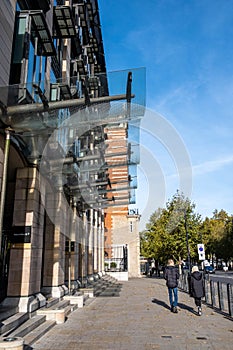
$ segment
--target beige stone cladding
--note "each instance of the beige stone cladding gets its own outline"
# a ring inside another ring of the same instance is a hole
[[[68,205],[61,191],[52,191],[48,185],[46,188],[46,199],[45,197],[46,209],[44,243],[44,252],[42,289],[41,290],[44,294],[49,294],[54,297],[61,297],[65,292],[62,287],[64,285],[66,277],[65,274],[66,267],[65,248],[66,240],[70,240],[70,230],[72,219],[72,211]]]
[[[120,246],[127,245],[128,251],[128,269],[129,277],[140,277],[140,244],[138,222],[139,224],[139,215],[124,215],[126,216],[118,215],[114,215],[113,217],[112,240],[113,246]]]
[[[61,292],[59,287],[64,283],[65,277],[64,273],[65,269],[65,237],[68,233],[70,220],[69,215],[64,204],[60,199],[60,193],[55,193],[49,192],[48,187],[43,184],[44,180],[39,174],[37,168],[22,168],[17,170],[13,223],[13,232],[15,227],[20,227],[29,226],[31,230],[31,237],[30,242],[24,243],[12,243],[11,250],[9,275],[8,290],[8,296],[28,296],[40,292],[42,287],[42,291],[50,294]],[[45,214],[45,206],[50,206],[48,212],[53,214],[49,216]]]
[[[8,296],[27,296],[40,291],[40,285],[42,258],[43,236],[43,225],[39,225],[43,218],[43,208],[40,200],[39,185],[39,175],[36,168],[22,168],[17,170],[14,208],[12,233],[14,233],[14,227],[22,227],[29,226],[31,231],[31,237],[29,242],[13,242],[11,248],[10,264],[8,284]]]

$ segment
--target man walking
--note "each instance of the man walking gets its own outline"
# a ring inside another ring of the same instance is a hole
[[[172,259],[168,259],[168,263],[165,269],[164,275],[165,281],[166,279],[166,284],[168,288],[169,299],[171,308],[171,312],[177,313],[178,312],[177,308],[178,300],[178,289],[179,273],[178,269],[174,264],[174,260]]]

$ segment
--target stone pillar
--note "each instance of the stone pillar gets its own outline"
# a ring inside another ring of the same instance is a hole
[[[94,209],[90,209],[90,215],[88,225],[88,244],[87,248],[88,254],[88,276],[92,276],[94,271],[93,267],[93,254],[94,236],[94,223],[95,219],[94,215]]]
[[[45,235],[44,260],[43,286],[42,291],[44,293],[50,295],[54,297],[60,297],[64,295],[65,267],[65,234],[67,230],[67,221],[69,224],[69,213],[66,213],[65,209],[62,205],[62,197],[60,192],[56,193],[53,193],[48,199],[50,207],[50,214],[54,209],[54,216],[47,218],[47,221]]]
[[[127,214],[128,226],[128,238],[127,242],[128,246],[128,267],[129,277],[141,277],[140,268],[140,244],[139,229],[139,225],[140,215],[132,213],[134,214],[128,215]]]
[[[115,215],[113,218],[113,246],[120,246],[127,245],[128,251],[128,271],[129,277],[141,277],[140,270],[140,244],[138,222],[139,224],[140,215],[136,214],[131,215]]]
[[[87,277],[87,245],[88,222],[86,212],[84,212],[83,215],[82,227],[80,231],[80,244],[79,248],[80,260],[80,270],[81,274],[80,276],[82,280]]]
[[[98,211],[96,210],[95,209],[93,214],[94,216],[93,234],[93,272],[96,273],[98,272],[98,228],[99,224],[98,217]]]
[[[77,281],[79,277],[79,260],[78,256],[79,252],[79,229],[81,225],[81,218],[78,217],[76,207],[73,207],[72,220],[70,227],[70,238],[66,238],[66,248],[65,279],[67,281],[71,284],[67,287],[75,288],[79,287],[77,285],[76,279]]]
[[[13,220],[13,232],[11,249],[10,254],[10,260],[7,295],[10,300],[6,300],[5,303],[9,302],[12,304],[17,303],[21,311],[28,311],[29,303],[33,300],[32,296],[40,292],[43,242],[44,209],[42,205],[39,189],[39,174],[36,168],[23,168],[17,170]]]
[[[97,231],[98,237],[98,271],[101,272],[105,271],[104,260],[104,254],[105,250],[104,247],[105,241],[104,243],[105,236],[104,215],[102,209],[98,214],[98,223],[99,221],[98,229],[98,233]]]

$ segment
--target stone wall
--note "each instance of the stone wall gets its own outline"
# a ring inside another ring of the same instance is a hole
[[[113,245],[117,246],[120,245],[127,245],[128,249],[128,267],[129,277],[141,277],[140,270],[140,244],[138,226],[139,219],[139,215],[124,216],[120,215],[114,215],[113,220],[112,238]]]

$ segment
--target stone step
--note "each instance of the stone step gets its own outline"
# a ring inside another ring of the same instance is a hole
[[[53,298],[47,303],[47,307],[42,308],[36,311],[36,313],[30,318],[29,313],[17,313],[11,316],[4,320],[0,324],[0,334],[5,337],[18,337],[24,339],[24,350],[30,350],[32,349],[31,345],[58,323],[63,323],[68,315],[76,309],[78,308],[78,304],[70,304],[70,300],[60,300],[60,302],[58,298]]]
[[[52,305],[48,307],[46,304],[46,307],[39,309],[42,310],[42,309],[45,310],[43,309],[49,310],[54,309],[52,310],[57,310],[62,309],[69,305],[70,304],[69,300],[60,300],[62,301],[57,300],[57,302],[52,304]]]
[[[46,302],[46,307],[48,308],[52,307],[58,303],[60,299],[59,298],[55,298],[51,297],[47,299]]]
[[[118,290],[121,285],[119,283],[115,278],[110,278],[112,277],[108,278],[107,278],[98,283],[94,288],[95,296],[100,295],[100,293],[104,292],[105,290],[109,290],[111,288],[115,290]]]
[[[104,280],[113,281],[117,281],[117,279],[112,276],[105,274],[107,275],[105,275],[101,278]]]
[[[4,335],[4,336],[11,337],[20,337],[24,338],[25,335],[32,331],[39,326],[45,322],[46,318],[45,316],[41,315],[36,315],[34,316],[23,323],[13,331],[11,331]]]
[[[36,311],[37,315],[44,315],[46,316],[46,320],[52,320],[56,321],[57,324],[60,324],[65,322],[67,316],[79,306],[77,305],[71,305],[69,300],[62,300],[50,307],[49,308],[47,307],[42,308]]]
[[[94,294],[96,297],[101,296],[119,296],[119,295],[121,288],[121,284],[117,283],[110,283],[108,284],[103,286],[97,289],[96,289]]]
[[[78,308],[78,305],[76,304],[70,304],[66,306],[65,309],[65,315],[67,318],[67,316]]]
[[[19,312],[19,308],[18,307],[14,307],[4,306],[0,305],[0,322],[14,315]]]
[[[20,312],[13,315],[2,321],[1,320],[0,327],[0,335],[6,334],[7,332],[15,330],[17,328],[23,323],[29,319],[29,315],[28,313],[24,313]]]
[[[97,296],[101,297],[118,297],[120,294],[120,289],[116,289],[110,288],[112,289],[107,289],[102,292]]]
[[[56,325],[56,322],[52,320],[47,320],[49,321],[46,321],[35,329],[29,333],[24,337],[24,350],[32,350],[31,344],[32,345],[34,343],[44,335],[52,328]]]
[[[86,299],[84,304],[86,308],[87,307],[93,302],[94,302],[95,298],[94,297],[92,298],[88,298]]]

